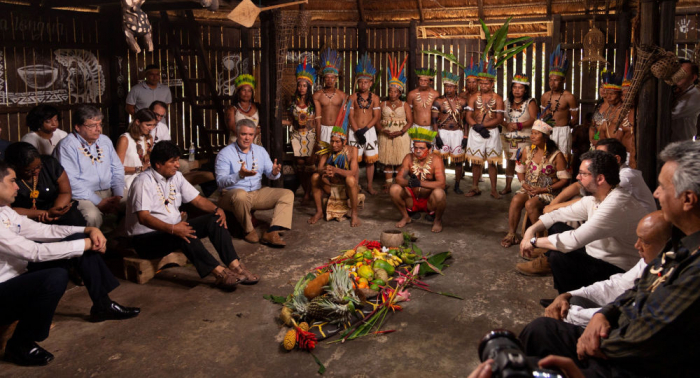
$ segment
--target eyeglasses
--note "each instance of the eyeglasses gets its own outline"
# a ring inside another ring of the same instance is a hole
[[[157,119],[162,119],[165,115],[166,114],[162,114],[156,113],[154,112],[155,115]]]
[[[583,172],[579,171],[579,175],[584,176],[592,176],[592,173],[588,172]]]
[[[92,130],[93,130],[97,127],[102,128],[103,126],[104,125],[100,122],[101,123],[85,124],[81,125],[87,129]]]

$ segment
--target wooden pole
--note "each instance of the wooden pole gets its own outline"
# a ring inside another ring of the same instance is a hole
[[[119,11],[118,7],[105,6],[101,8],[100,14],[108,23],[110,27],[102,28],[103,31],[107,31],[107,44],[111,46],[109,60],[109,85],[110,91],[104,95],[109,96],[108,115],[108,128],[107,133],[111,140],[116,141],[121,133],[121,126],[126,124],[128,118],[125,109],[126,94],[128,93],[129,89],[124,81],[120,83],[118,79],[120,72],[119,58],[122,58],[121,67],[125,76],[127,63],[125,57],[128,49],[122,28],[122,21],[121,17],[114,17]],[[122,86],[123,92],[117,89]]]
[[[367,51],[367,24],[364,22],[359,22],[357,26],[358,32],[358,50],[359,56],[360,56],[364,55]]]
[[[283,163],[285,154],[281,121],[281,117],[275,114],[277,81],[277,59],[278,41],[273,12],[265,12],[260,15],[261,21],[261,52],[262,58],[260,63],[261,75],[260,96],[261,106],[263,110],[260,115],[260,119],[263,147],[265,147],[273,161],[276,159],[279,164]],[[282,187],[282,180],[275,180],[271,182],[269,186]]]
[[[672,106],[671,101],[673,93],[671,87],[663,81],[659,80],[658,85],[657,107],[658,111],[656,133],[656,142],[657,152],[661,152],[665,146],[671,142],[671,134],[669,131],[671,124],[671,116]],[[675,9],[676,1],[672,0],[660,0],[660,7],[659,34],[659,46],[669,51],[675,51],[674,37],[675,27]],[[657,173],[660,169],[660,162],[657,160]]]
[[[658,151],[657,140],[657,98],[658,94],[656,78],[651,77],[642,84],[639,95],[637,106],[637,119],[636,142],[638,154],[637,167],[642,173],[644,179],[649,187],[656,188],[657,172],[657,157]],[[659,14],[657,1],[653,0],[641,0],[640,7],[640,43],[650,45],[658,43]]]
[[[407,78],[407,87],[405,91],[407,93],[415,88],[417,84],[417,77],[414,70],[418,68],[418,58],[419,54],[417,44],[417,23],[415,20],[411,20],[409,28],[409,52],[408,65],[405,69],[406,71],[405,75]]]
[[[625,60],[627,56],[627,52],[629,51],[631,42],[631,13],[627,4],[627,1],[623,5],[622,11],[618,14],[617,25],[617,42],[616,46],[617,54],[617,58],[615,64],[615,72],[619,74],[624,74],[625,64]]]

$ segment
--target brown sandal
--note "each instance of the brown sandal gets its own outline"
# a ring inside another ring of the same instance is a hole
[[[502,239],[501,243],[501,247],[508,248],[521,242],[521,239],[517,234],[513,233],[509,233]]]
[[[251,285],[255,284],[259,281],[259,277],[251,272],[244,266],[243,262],[239,262],[239,266],[230,269],[235,273],[242,279],[240,283],[244,285]]]

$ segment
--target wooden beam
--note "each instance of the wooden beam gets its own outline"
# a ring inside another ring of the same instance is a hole
[[[423,9],[422,2],[422,0],[417,0],[419,10],[419,14],[420,22],[422,23],[425,21]]]
[[[409,50],[408,67],[404,68],[406,69],[405,75],[407,78],[407,86],[405,92],[407,93],[415,88],[417,84],[417,77],[415,73],[415,69],[417,69],[418,56],[420,55],[418,51],[417,42],[417,25],[416,20],[412,20],[409,27]]]
[[[660,79],[658,83],[656,135],[657,153],[660,153],[667,145],[671,143],[671,134],[668,130],[672,120],[671,112],[672,108],[673,88]],[[659,22],[659,46],[669,51],[673,51],[675,47],[674,39],[675,33],[675,0],[659,0],[660,7]],[[657,174],[660,170],[660,162],[657,162]]]
[[[644,179],[649,187],[655,187],[657,180],[657,127],[657,100],[658,92],[657,87],[658,79],[652,77],[641,84],[637,105],[636,150],[640,152],[638,156],[637,167],[642,173]],[[659,17],[658,3],[654,0],[640,0],[640,44],[656,45],[658,41]]]
[[[192,0],[193,1],[177,2],[147,2],[142,5],[142,10],[148,12],[162,11],[177,10],[198,10],[203,8],[200,2]]]
[[[549,19],[551,17],[552,13],[552,0],[547,0],[546,5],[546,15]]]
[[[478,0],[478,18],[482,20],[485,18],[484,15],[484,1],[482,0]]]
[[[630,50],[631,38],[631,22],[632,16],[628,6],[623,4],[622,12],[618,14],[619,16],[616,22],[616,26],[618,35],[616,36],[617,42],[616,47],[617,53],[617,58],[615,64],[615,72],[622,74],[624,74],[625,62],[626,53]]]
[[[366,22],[365,15],[363,0],[357,0],[357,4],[358,10],[360,16],[360,20],[363,24],[364,23]]]

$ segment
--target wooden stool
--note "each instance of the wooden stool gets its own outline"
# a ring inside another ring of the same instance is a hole
[[[126,257],[123,259],[124,269],[124,274],[125,278],[139,284],[144,284],[151,280],[160,269],[169,264],[174,264],[179,266],[183,266],[188,262],[186,257],[181,251],[175,251],[159,259],[143,259],[135,257]]]
[[[9,339],[11,338],[18,323],[18,321],[13,322],[13,323],[5,325],[0,325],[0,353],[4,353],[6,344]]]

